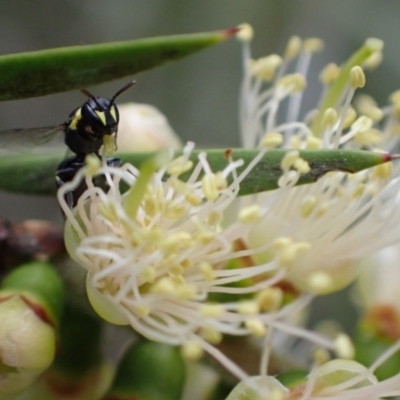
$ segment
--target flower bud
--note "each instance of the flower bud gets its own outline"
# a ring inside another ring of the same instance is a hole
[[[120,116],[117,145],[119,150],[125,152],[129,152],[152,151],[167,148],[172,148],[177,149],[181,147],[181,141],[171,127],[166,117],[155,107],[147,104],[128,103],[118,107]]]

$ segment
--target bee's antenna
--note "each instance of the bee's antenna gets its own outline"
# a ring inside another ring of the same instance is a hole
[[[100,110],[103,109],[103,106],[98,102],[96,97],[87,90],[85,89],[81,89],[81,92],[89,98],[93,100],[99,108]]]
[[[135,79],[127,84],[115,93],[113,97],[112,97],[110,101],[110,105],[109,108],[111,107],[115,100],[118,96],[132,87],[136,82]]]

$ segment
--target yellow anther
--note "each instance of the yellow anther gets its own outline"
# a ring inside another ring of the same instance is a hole
[[[152,217],[156,215],[160,210],[159,208],[160,204],[155,197],[156,196],[148,196],[146,195],[142,203],[143,210],[144,210],[147,216]]]
[[[303,47],[304,51],[312,53],[320,52],[324,47],[324,43],[321,39],[317,38],[307,38],[309,39],[305,39],[304,42]]]
[[[285,59],[292,59],[298,56],[298,55],[301,50],[302,44],[302,40],[297,36],[292,36],[289,40],[286,47],[284,54]]]
[[[268,82],[272,80],[275,75],[276,69],[281,65],[282,61],[281,57],[275,54],[273,54],[266,57],[261,58],[257,60],[251,60],[250,65],[252,75],[256,77],[264,80]]]
[[[200,359],[203,355],[203,350],[201,346],[197,341],[193,340],[189,341],[187,341],[181,348],[181,353],[184,359],[192,361],[196,361]]]
[[[242,300],[244,301],[240,301],[238,307],[238,312],[239,314],[248,315],[258,314],[259,312],[259,306],[257,302],[256,301],[252,301]]]
[[[353,359],[355,354],[354,347],[352,342],[348,335],[341,333],[336,338],[334,342],[336,353],[339,358],[349,359]]]
[[[191,300],[196,294],[196,290],[195,286],[186,284],[185,285],[181,285],[177,287],[175,295],[177,299],[182,300],[180,301]]]
[[[373,120],[370,118],[365,116],[361,116],[352,124],[351,128],[360,132],[362,132],[369,131],[373,126]]]
[[[372,51],[375,52],[382,51],[384,46],[384,42],[381,40],[377,38],[369,38],[365,41],[365,45]]]
[[[350,75],[349,79],[350,79],[349,83],[353,89],[360,88],[364,87],[366,81],[364,72],[360,66],[354,66],[350,71]]]
[[[207,199],[208,200],[212,201],[216,200],[219,196],[219,191],[217,185],[217,179],[215,174],[211,173],[209,174],[205,174],[202,179],[202,189],[204,194]]]
[[[187,184],[176,177],[171,177],[171,180],[170,178],[169,183],[173,189],[177,192],[181,194],[185,194],[191,189],[189,189]]]
[[[365,184],[361,183],[359,183],[350,195],[349,199],[352,200],[360,198],[364,193],[366,188]]]
[[[186,284],[184,277],[181,275],[172,275],[171,273],[170,277],[173,281],[176,286],[176,290],[181,286],[187,285]]]
[[[185,159],[183,156],[180,156],[170,162],[167,167],[167,173],[171,175],[177,176],[190,170],[193,166],[193,162],[190,160]]]
[[[164,214],[165,217],[171,219],[178,219],[182,217],[186,213],[187,209],[185,205],[183,204],[177,204],[166,208],[168,209],[166,211]]]
[[[271,288],[264,289],[257,294],[256,299],[258,303],[259,307],[262,312],[268,312],[273,311],[279,309],[282,303],[283,297],[283,293],[281,289],[273,287]]]
[[[185,269],[191,267],[193,264],[191,260],[186,258],[187,259],[182,260],[181,263],[182,267]]]
[[[164,240],[162,240],[159,246],[164,252],[169,253],[174,252],[180,248],[186,248],[190,247],[193,243],[193,239],[192,235],[187,232],[177,232],[168,235]]]
[[[300,174],[304,175],[310,172],[311,169],[308,162],[305,160],[301,158],[298,158],[294,163],[294,167]]]
[[[382,63],[383,57],[383,52],[379,51],[377,51],[367,58],[364,63],[364,67],[369,70],[372,70],[376,68]]]
[[[290,148],[297,149],[301,149],[303,143],[299,136],[295,135],[294,135],[290,138],[289,142],[290,144]]]
[[[393,170],[393,163],[391,162],[387,162],[387,163],[379,165],[373,168],[371,174],[372,178],[379,179],[388,179],[392,176]]]
[[[377,107],[377,105],[375,101],[371,96],[364,94],[359,94],[355,99],[355,105],[357,109],[360,113],[365,115],[375,121],[380,121],[383,117],[383,113],[381,109]]]
[[[154,283],[150,288],[150,292],[153,293],[157,294],[175,296],[176,286],[176,284],[172,278],[168,277],[163,277]]]
[[[161,239],[163,238],[164,234],[164,233],[161,229],[157,227],[153,227],[152,229],[144,230],[141,233],[143,242],[144,241],[146,241],[150,243],[158,244]]]
[[[169,268],[169,273],[173,275],[181,275],[183,271],[183,267],[179,264],[178,265],[174,265]]]
[[[264,337],[267,331],[265,326],[261,320],[254,318],[253,318],[246,321],[245,322],[245,327],[256,337]]]
[[[278,250],[286,247],[293,243],[292,239],[289,237],[280,237],[276,239],[273,244],[274,248]]]
[[[251,205],[240,210],[238,217],[240,221],[241,222],[245,224],[251,224],[257,222],[261,219],[262,215],[262,210],[260,206],[258,205]]]
[[[213,268],[211,264],[207,262],[201,262],[198,266],[199,269],[202,274],[206,280],[208,282],[212,282],[215,278],[215,273]]]
[[[199,308],[200,315],[204,317],[217,318],[221,317],[224,313],[225,312],[224,307],[220,304],[202,304]]]
[[[394,104],[396,103],[400,103],[400,90],[396,90],[398,91],[393,92],[389,97],[390,102]]]
[[[346,111],[346,115],[344,120],[343,127],[345,129],[351,126],[354,122],[357,117],[357,114],[355,110],[351,107]]]
[[[299,213],[303,218],[307,218],[313,211],[315,208],[317,204],[317,200],[315,196],[307,195],[303,200],[300,205]]]
[[[322,126],[324,129],[328,129],[333,127],[337,121],[338,120],[338,116],[336,110],[332,108],[328,108],[324,113],[322,121]]]
[[[329,276],[326,272],[320,271],[312,273],[308,279],[308,284],[311,290],[317,293],[324,293],[328,292],[333,285],[334,283],[330,275]]]
[[[243,23],[238,26],[240,29],[236,34],[237,39],[243,42],[249,42],[253,39],[254,33],[253,29],[251,25],[247,23]]]
[[[324,67],[320,74],[320,79],[322,83],[328,86],[332,84],[336,80],[339,75],[340,71],[340,67],[336,64],[334,63],[330,63]]]
[[[362,146],[363,145],[367,145],[371,146],[379,144],[382,140],[382,134],[379,130],[375,129],[371,129],[367,131],[362,131],[357,133],[354,138],[355,142]]]
[[[279,263],[282,265],[287,266],[291,264],[293,264],[292,263],[296,257],[297,253],[297,250],[291,245],[289,246],[288,246],[282,250],[280,255],[279,256]]]
[[[213,227],[217,226],[222,222],[223,218],[223,214],[220,212],[215,210],[211,210],[208,215],[206,221],[208,226]]]
[[[279,146],[283,143],[283,136],[281,133],[275,132],[270,132],[272,133],[267,133],[263,138],[261,143],[263,147],[270,148],[275,148]]]
[[[112,222],[115,222],[119,220],[118,215],[114,203],[106,203],[102,202],[98,204],[97,209],[100,215],[101,215],[108,220]]]
[[[149,315],[150,314],[150,310],[148,306],[142,304],[138,304],[133,307],[134,308],[134,312],[141,317],[145,317]]]
[[[146,266],[141,272],[139,276],[140,279],[144,281],[142,282],[149,283],[154,283],[154,282],[156,278],[156,272],[155,268],[150,266]]]
[[[293,150],[288,152],[287,152],[282,159],[280,165],[281,163],[281,168],[284,170],[286,170],[293,166],[294,163],[300,158],[299,151],[295,150]]]
[[[313,357],[314,361],[317,365],[321,365],[326,363],[326,362],[330,360],[330,356],[328,351],[325,349],[321,348],[317,348],[313,353]]]
[[[380,121],[383,117],[384,116],[383,112],[380,108],[376,107],[373,107],[368,111],[367,116],[368,116],[375,121]]]
[[[299,252],[302,252],[310,249],[311,247],[310,243],[304,242],[295,242],[284,248],[282,250],[279,257],[279,262],[283,265],[289,266],[295,259]]]
[[[319,149],[321,146],[322,140],[312,135],[309,135],[306,140],[306,148],[309,149]]]
[[[313,247],[312,246],[310,243],[306,242],[296,242],[292,245],[296,250],[297,252],[301,252],[309,250]]]
[[[93,176],[97,174],[101,167],[101,160],[96,156],[92,154],[88,154],[85,159],[85,163],[87,167],[87,173],[89,176]]]
[[[222,337],[222,333],[211,327],[207,326],[206,327],[202,327],[200,333],[203,338],[207,341],[212,344],[218,344],[222,341],[223,335]]]
[[[306,80],[304,76],[302,74],[298,73],[292,73],[294,74],[289,74],[284,76],[278,80],[277,85],[278,86],[284,89],[289,91],[289,93],[293,94],[302,91],[306,86]]]
[[[190,204],[194,206],[195,206],[201,203],[201,198],[194,193],[187,193],[185,196],[185,200]]]
[[[205,245],[209,243],[215,239],[216,233],[211,231],[202,231],[204,232],[199,232],[199,233],[195,235],[195,241],[203,245]]]

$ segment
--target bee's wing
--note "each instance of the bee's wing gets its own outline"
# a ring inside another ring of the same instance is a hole
[[[19,151],[28,151],[37,146],[42,146],[48,143],[58,136],[63,137],[59,135],[64,129],[64,125],[60,125],[55,127],[30,128],[26,129],[15,129],[0,131],[0,149]]]

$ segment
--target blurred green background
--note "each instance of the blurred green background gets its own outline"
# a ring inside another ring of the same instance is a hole
[[[397,82],[400,53],[398,47],[400,1],[352,0],[323,1],[319,0],[88,0],[32,0],[4,1],[0,4],[0,53],[4,54],[63,46],[96,43],[171,34],[195,32],[227,28],[243,22],[252,23],[256,33],[253,48],[255,57],[282,51],[288,38],[295,34],[303,37],[318,36],[326,42],[326,49],[313,60],[311,72],[317,73],[328,61],[341,62],[367,38],[373,36],[383,39],[386,43],[384,64],[376,71],[368,75],[368,92],[376,96],[381,103],[386,101],[387,95],[398,87]],[[133,101],[154,104],[166,114],[175,130],[185,140],[194,140],[200,146],[234,146],[238,144],[237,97],[241,73],[240,47],[236,40],[231,40],[180,62],[138,75],[136,87],[124,95],[119,102]],[[64,121],[70,111],[85,100],[79,91],[26,100],[0,103],[0,129],[56,125]],[[61,219],[55,199],[30,199],[1,193],[0,203],[3,215],[15,220],[31,218]],[[89,89],[96,95],[111,96],[127,79]],[[305,104],[312,107],[318,97],[319,88],[317,83],[308,93]]]

